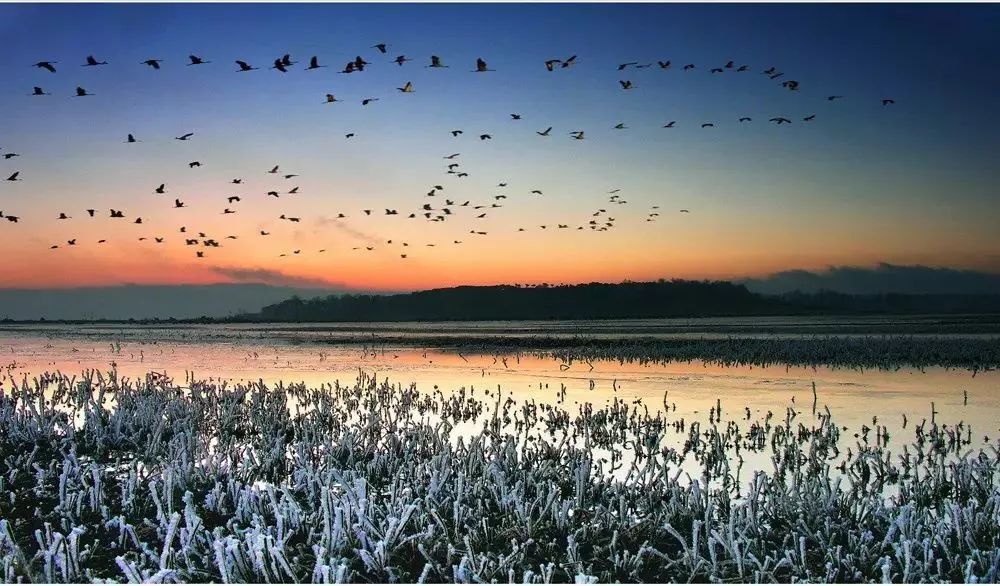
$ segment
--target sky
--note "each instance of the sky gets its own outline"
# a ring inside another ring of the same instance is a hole
[[[0,181],[0,212],[21,218],[17,224],[0,219],[1,288],[64,288],[129,284],[195,284],[251,282],[370,291],[402,291],[463,284],[588,282],[677,278],[741,278],[835,266],[919,265],[1000,273],[1000,203],[996,154],[1000,152],[1000,125],[993,111],[1000,88],[1000,50],[993,36],[1000,25],[997,5],[379,4],[188,4],[40,5],[0,4],[0,33],[4,46],[0,152],[21,155],[0,161],[0,176],[19,171],[19,181]],[[444,222],[430,222],[421,215],[425,204],[454,211]],[[573,67],[548,72],[544,60],[578,55]],[[199,231],[222,244],[216,249],[184,244]],[[362,72],[338,73],[357,54],[371,64]],[[285,74],[268,67],[287,52],[296,63]],[[750,71],[709,72],[731,60]],[[41,60],[56,61],[56,74],[30,66]],[[236,58],[261,69],[237,74]],[[611,220],[608,231],[590,230],[588,222]],[[311,55],[330,67],[304,71]],[[140,63],[150,57],[164,60],[158,72]],[[786,75],[774,81],[760,72],[772,66]],[[81,67],[90,53],[109,65]],[[472,73],[480,56],[494,72]],[[449,68],[425,68],[433,53]],[[211,63],[186,66],[192,52]],[[293,179],[265,173],[276,164]],[[451,161],[468,177],[445,174]],[[108,218],[110,208],[125,211],[126,220]],[[399,67],[391,60],[401,54],[414,60]],[[800,82],[798,92],[780,86],[789,79]],[[779,127],[767,120],[781,116],[792,121]],[[77,85],[95,95],[73,98]],[[652,67],[617,69],[629,61]],[[53,95],[30,96],[34,85]],[[614,189],[625,205],[608,201]],[[371,46],[388,43],[385,56]],[[327,92],[343,101],[325,104]],[[415,92],[398,92],[409,81]]]

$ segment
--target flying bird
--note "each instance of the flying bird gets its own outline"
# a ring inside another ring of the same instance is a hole
[[[142,62],[141,64],[144,64],[156,70],[160,70],[160,64],[164,59],[149,59]]]
[[[97,61],[93,55],[89,55],[86,59],[86,63],[81,66],[88,66],[88,67],[92,66],[107,65],[107,61],[100,61],[102,62]]]
[[[425,67],[436,68],[443,68],[449,67],[442,64],[440,57],[435,55],[431,55],[431,64]]]
[[[252,66],[246,62],[239,60],[234,61],[239,67],[238,72],[244,72],[248,71],[257,70],[258,68]]]
[[[890,98],[885,98],[881,100],[881,102],[883,107],[888,105],[895,104],[895,100]]]
[[[494,71],[496,70],[489,69],[486,62],[481,58],[477,58],[476,65],[476,70],[473,72],[483,72]]]
[[[405,93],[411,93],[414,91],[412,85],[412,83],[408,81],[403,87],[397,88],[400,92]]]
[[[95,94],[90,94],[82,87],[77,87],[76,90],[76,97],[92,96]]]
[[[187,141],[188,139],[194,135],[194,133],[187,133],[175,138],[175,140],[183,141]]]
[[[379,53],[385,54],[388,46],[386,43],[379,43],[377,44],[372,46],[372,48],[376,48],[381,52]]]
[[[327,67],[324,65],[319,65],[317,56],[311,56],[310,63],[306,70],[312,70],[324,67]]]
[[[405,55],[400,55],[396,57],[394,61],[397,65],[402,66],[405,62],[410,61],[412,61],[412,59],[406,58]]]
[[[54,64],[59,62],[49,61],[41,61],[33,65],[33,66],[40,69],[45,69],[52,73],[56,73],[56,69],[54,68]]]
[[[211,63],[210,61],[206,61],[196,55],[192,54],[189,57],[190,63],[186,64],[189,66],[194,65],[198,65]]]
[[[633,89],[634,85],[633,84],[630,80],[620,80],[619,82],[622,87],[623,90],[628,90]]]
[[[552,129],[551,125],[550,127],[549,127],[543,131],[536,131],[536,133],[540,136],[549,136],[550,133]]]
[[[40,96],[51,95],[50,93],[44,92],[44,91],[41,87],[35,86],[34,85],[33,90],[32,96]]]

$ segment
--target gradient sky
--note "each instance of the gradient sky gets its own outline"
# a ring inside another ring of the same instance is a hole
[[[924,264],[1000,272],[1000,199],[998,189],[1000,62],[1000,7],[993,5],[687,5],[355,4],[39,5],[0,4],[0,34],[4,47],[0,151],[23,155],[0,163],[0,176],[20,170],[22,182],[0,182],[0,211],[23,218],[18,224],[0,221],[0,247],[6,252],[0,287],[62,287],[127,283],[201,283],[247,281],[324,283],[358,289],[402,290],[461,284],[740,277],[831,265]],[[501,192],[509,198],[482,220],[466,207],[441,224],[405,218],[426,202],[441,208],[445,198],[487,205]],[[177,229],[182,225],[222,242],[198,260]],[[617,220],[608,232],[577,231],[599,207]],[[772,65],[802,84],[794,93],[759,72]],[[344,63],[360,53],[373,64],[362,73],[338,74]],[[446,175],[444,155],[457,152],[467,179]],[[284,52],[299,62],[286,75],[266,68]],[[579,64],[549,73],[542,62],[574,54]],[[110,207],[144,219],[142,226],[106,217]],[[616,65],[627,61],[654,62],[652,68],[619,72]],[[730,59],[752,71],[709,74]],[[302,176],[286,181],[264,172],[275,165]],[[110,62],[106,67],[80,68],[88,53]],[[295,186],[300,194],[269,199],[265,192]],[[472,74],[476,57],[483,57],[496,72]],[[56,74],[29,66],[40,60],[58,61]],[[425,69],[432,53],[441,56],[448,69]],[[150,57],[166,59],[160,72],[139,64]],[[302,71],[312,54],[330,68]],[[626,206],[607,203],[610,189],[619,189]],[[262,68],[236,74],[235,58]],[[185,67],[190,52],[213,63]],[[281,213],[303,217],[300,225],[279,221]],[[766,121],[784,115],[795,123],[779,127]],[[390,62],[399,53],[415,60],[400,67]],[[424,195],[435,183],[446,188],[434,199]],[[387,56],[369,47],[377,42],[390,43]],[[96,95],[71,98],[78,84]],[[657,222],[644,221],[653,206],[660,206]],[[661,71],[654,61],[670,59],[675,67]],[[637,88],[623,92],[619,79],[631,79]],[[585,130],[584,141],[569,140],[571,130]],[[35,84],[54,95],[28,96]],[[322,104],[329,91],[345,102]],[[411,80],[412,95],[394,90]],[[171,137],[194,131],[188,143]],[[125,145],[128,132],[144,142]],[[554,126],[547,139],[534,132]],[[172,209],[175,196],[189,207]],[[167,195],[152,193],[165,182]],[[381,100],[363,108],[367,96]]]

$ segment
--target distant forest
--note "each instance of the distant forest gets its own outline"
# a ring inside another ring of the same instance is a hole
[[[909,294],[851,295],[825,291],[814,293],[797,292],[774,296],[754,293],[742,285],[726,281],[661,280],[654,282],[594,283],[577,285],[501,286],[465,286],[391,295],[339,295],[309,299],[296,297],[265,307],[258,313],[236,315],[221,321],[288,322],[507,320],[664,318],[679,317],[791,315],[970,313],[1000,313],[1000,295],[913,295]]]

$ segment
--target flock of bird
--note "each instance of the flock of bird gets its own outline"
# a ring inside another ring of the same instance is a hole
[[[407,214],[407,218],[444,223],[464,208],[472,210],[474,219],[483,219],[493,210],[504,207],[508,193],[498,193],[492,196],[492,202],[475,205],[469,200],[461,201],[445,196],[443,204],[425,203]],[[538,229],[607,231],[614,228],[616,220],[609,212],[610,206],[627,204],[617,189],[609,190],[606,205],[593,209],[587,222],[572,226],[568,223],[538,224]],[[214,237],[206,232],[179,226],[185,246],[198,247],[194,256],[204,259],[206,249],[221,247],[220,240],[237,240],[237,235]],[[801,84],[773,66],[758,72],[788,91],[800,91]],[[635,61],[618,64],[617,70],[626,78],[629,71],[650,68],[673,69],[672,61],[667,60],[645,63]],[[470,176],[459,163],[461,152],[444,155],[444,174],[460,179]],[[710,74],[744,74],[752,70],[748,65],[729,61],[721,66],[708,68]],[[363,72],[373,64],[360,55],[344,64],[341,74],[355,74]],[[544,60],[544,68],[550,72],[577,66],[577,55],[566,58]],[[286,54],[274,60],[269,68],[285,75],[298,63]],[[263,196],[277,198],[299,194],[299,186],[283,187],[270,188]],[[238,213],[236,207],[247,195],[226,196],[226,205],[219,213],[226,215]],[[124,210],[110,209],[106,217],[144,225],[143,217],[126,217]],[[32,66],[54,74],[63,70],[58,61],[39,61]],[[281,172],[280,165],[275,165],[265,173],[288,181],[299,175]],[[234,60],[237,74],[261,69],[244,60]],[[108,62],[89,55],[80,66],[89,68],[108,66]],[[470,72],[479,74],[493,71],[484,59],[478,58]],[[312,71],[328,67],[313,55],[302,70]],[[192,54],[185,66],[207,66],[214,62]],[[151,58],[139,63],[155,70],[161,70],[165,59]],[[433,54],[425,68],[449,68],[439,56]],[[431,187],[424,197],[433,198],[444,195],[445,187],[439,184]],[[164,235],[142,236],[137,239],[161,245],[168,240]],[[633,91],[638,87],[631,79],[619,79],[620,91]],[[769,118],[769,122],[778,125],[793,124],[792,118],[780,115]],[[50,249],[77,246],[78,238],[68,238],[63,242],[51,245]],[[21,215],[0,212],[0,219],[15,224],[21,221]],[[645,222],[655,222],[659,216],[659,206],[652,206],[645,218]],[[570,130],[566,136],[573,140],[586,140],[585,130]],[[169,194],[167,183],[162,182],[151,190],[154,196]],[[407,95],[416,91],[412,82],[408,81],[395,90]],[[388,62],[401,67],[413,60],[403,54]],[[196,132],[186,132],[173,138],[184,143],[195,139]],[[79,85],[73,96],[79,98],[97,96]],[[17,151],[0,151],[0,156],[7,161],[22,156]],[[30,96],[39,97],[53,95],[39,86],[34,86]],[[300,223],[301,217],[282,214],[277,218],[283,222]],[[18,169],[6,176],[6,182],[19,182],[23,180]],[[328,105],[343,102],[329,92],[321,103]],[[554,127],[550,126],[534,132],[541,138],[550,137]],[[130,132],[122,141],[128,144],[144,142]],[[388,43],[379,43],[370,47],[385,55],[388,51]],[[361,106],[366,107],[378,101],[378,96],[361,99]],[[399,209],[383,208],[385,216],[401,216]],[[187,203],[174,196],[172,208],[185,208]],[[473,236],[487,236],[486,231],[472,227],[468,233]],[[73,220],[73,216],[61,211],[55,219],[59,221]],[[86,218],[98,218],[98,209],[85,209]],[[688,73],[698,68],[689,62],[678,69]],[[455,128],[449,132],[454,139],[460,137],[465,130]],[[520,113],[509,113],[510,121],[515,122],[524,119]],[[527,196],[543,196],[542,189],[529,189]],[[882,107],[894,105],[894,98],[881,98]],[[737,119],[738,124],[752,123],[753,117],[743,116]],[[678,121],[672,120],[662,125],[665,130],[677,127]],[[493,140],[491,133],[479,133],[479,141]],[[362,209],[363,217],[381,213],[374,209]],[[816,120],[816,113],[801,118],[802,124]],[[832,102],[844,99],[842,95],[829,95],[825,101]],[[301,254],[301,248],[278,255],[282,257]],[[201,161],[194,160],[187,164],[190,169],[201,167]],[[374,245],[353,247],[353,250],[376,250]],[[624,122],[613,125],[613,130],[628,130]],[[350,216],[339,212],[334,221],[348,220]],[[243,185],[243,177],[229,180],[231,185]],[[271,233],[259,228],[254,236],[265,237]],[[713,128],[715,122],[699,122],[701,128]],[[496,186],[501,190],[509,186],[504,180]],[[400,258],[407,258],[407,252],[398,251]],[[345,139],[353,138],[355,133],[346,133]],[[690,213],[689,209],[680,209],[678,213]],[[409,248],[409,242],[395,242]],[[108,240],[100,239],[96,244],[105,244]],[[389,239],[384,242],[391,246],[395,241]],[[517,232],[525,232],[528,228],[520,227]],[[452,244],[462,244],[457,238]],[[425,243],[428,248],[437,243]]]

